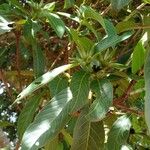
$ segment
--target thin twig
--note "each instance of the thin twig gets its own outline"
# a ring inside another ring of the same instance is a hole
[[[133,80],[132,80],[125,91],[122,96],[118,98],[113,100],[113,103],[114,105],[123,104],[128,98],[129,97],[133,87],[137,81]]]
[[[20,50],[19,46],[20,42],[20,38],[21,34],[20,31],[16,31],[15,33],[16,39],[16,66],[18,74],[19,81],[20,91],[22,88],[21,76],[20,71],[21,73],[20,66]]]

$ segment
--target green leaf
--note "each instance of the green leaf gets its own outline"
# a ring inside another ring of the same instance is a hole
[[[60,150],[58,149],[59,141],[59,137],[57,136],[52,140],[48,141],[44,147],[45,150]]]
[[[150,104],[150,50],[148,50],[148,51],[145,62],[144,67],[144,72],[145,86],[145,120],[150,134],[150,106],[149,108]]]
[[[36,150],[39,148],[40,148],[45,145],[48,140],[52,140],[60,131],[69,120],[70,116],[69,115],[69,107],[70,109],[69,103],[72,98],[72,94],[69,88],[67,88],[62,91],[54,97],[52,99],[42,110],[36,117],[34,121],[28,128],[23,136],[21,147],[21,150]]]
[[[64,89],[68,87],[68,81],[67,77],[57,76],[59,77],[57,77],[48,84],[49,90],[50,88],[50,94],[52,98],[54,96]]]
[[[129,21],[125,21],[119,22],[116,26],[117,32],[120,33],[128,30],[132,30],[137,26],[139,25],[137,24],[133,21],[131,20],[127,20]]]
[[[111,5],[113,9],[119,11],[124,7],[128,5],[131,1],[132,0],[111,0]]]
[[[55,7],[55,3],[57,2],[52,2],[50,3],[49,3],[45,5],[44,5],[43,9],[46,9],[50,11],[53,11]]]
[[[73,29],[69,29],[69,31],[74,41],[79,49],[78,50],[79,53],[82,58],[86,57],[88,52],[89,54],[91,51],[91,49],[94,44],[91,40],[86,37],[79,37],[78,32]]]
[[[33,54],[33,58],[34,72],[36,78],[40,76],[44,73],[45,67],[45,60],[42,49],[41,49],[39,44],[35,41],[36,42],[32,43]]]
[[[83,107],[84,105],[88,103],[88,98],[90,87],[90,79],[89,81],[90,75],[83,71],[79,71],[79,72],[74,73],[72,78],[71,80],[70,87],[73,95],[72,106],[72,112],[77,111]]]
[[[125,33],[120,36],[109,36],[103,39],[99,42],[95,44],[93,48],[96,54],[95,53],[94,57],[98,55],[97,54],[101,53],[102,51],[117,44],[117,43],[121,43],[120,42],[125,40],[129,38],[133,33],[131,32],[127,32]]]
[[[145,55],[145,51],[146,51],[142,43],[142,41],[139,41],[135,47],[133,52],[132,61],[132,73],[135,74],[140,68],[141,70],[141,68],[144,64]]]
[[[115,121],[115,122],[110,130],[108,134],[108,139],[107,146],[108,150],[112,149],[113,150],[120,150],[123,145],[126,145],[130,130],[131,127],[131,123],[129,118],[125,115],[120,117]]]
[[[85,19],[91,18],[97,21],[101,24],[104,29],[106,29],[104,20],[102,16],[101,17],[100,13],[96,12],[95,10],[88,6],[81,5],[80,10],[80,11],[82,15]]]
[[[17,132],[18,131],[19,140],[20,139],[21,139],[25,131],[29,125],[33,120],[35,113],[36,110],[38,106],[41,99],[42,94],[37,94],[39,95],[36,95],[29,99],[26,105],[21,112],[21,114],[19,116],[17,124],[18,128]]]
[[[1,16],[0,17],[0,35],[6,33],[6,32],[10,32],[12,28],[7,26],[9,25],[8,24],[12,23],[6,20],[6,19]]]
[[[41,29],[41,27],[37,22],[30,20],[29,20],[25,23],[24,28],[24,36],[29,43],[31,44],[33,52],[33,58],[34,74],[36,78],[40,76],[44,73],[45,67],[45,58],[43,54],[43,52],[36,38],[37,31],[38,33]]]
[[[83,109],[81,114],[80,115],[78,119],[74,130],[73,139],[73,143],[71,149],[72,150],[98,150],[103,149],[104,144],[104,140],[105,136],[103,122],[98,122],[92,123],[87,120],[86,115],[88,113],[88,109]]]
[[[59,16],[53,13],[51,13],[47,12],[46,14],[45,12],[45,16],[47,17],[49,23],[54,30],[58,36],[58,37],[62,38],[63,34],[64,36],[65,28],[65,24],[64,23]]]
[[[105,24],[106,28],[107,35],[110,36],[117,36],[117,32],[115,26],[114,27],[113,23],[106,19],[104,19]]]
[[[64,8],[68,9],[69,8],[73,6],[74,6],[75,2],[74,0],[65,0]]]
[[[63,72],[73,67],[75,65],[69,64],[68,65],[64,65],[54,69],[46,73],[32,82],[29,86],[22,91],[17,97],[17,98],[13,104],[26,97],[27,96],[28,96],[38,89],[45,85],[46,84],[51,81],[57,76]]]
[[[112,84],[108,80],[104,79],[100,80],[96,80],[91,83],[91,90],[96,93],[96,100],[91,104],[89,112],[87,116],[87,118],[91,121],[99,121],[103,119],[108,111],[109,111],[109,107],[112,105],[113,95],[113,88]]]
[[[11,127],[9,126],[14,126],[14,124],[7,121],[0,120],[0,128]]]
[[[144,2],[150,4],[150,0],[144,0]]]

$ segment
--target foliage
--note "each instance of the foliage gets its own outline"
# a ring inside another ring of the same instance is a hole
[[[106,150],[135,149],[150,149],[150,121],[149,117],[150,113],[150,97],[149,93],[150,87],[150,53],[149,49],[150,45],[150,23],[149,0],[138,1],[128,0],[99,0],[95,1],[91,0],[59,0],[55,2],[51,0],[2,0],[0,3],[0,100],[0,108],[1,112],[0,117],[0,127],[7,133],[11,143],[2,147],[13,149],[30,150],[36,150],[40,149],[47,150],[76,150],[81,149],[85,150],[98,149]]]

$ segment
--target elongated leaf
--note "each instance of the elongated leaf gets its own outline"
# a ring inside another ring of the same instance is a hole
[[[34,69],[34,73],[36,78],[40,76],[44,73],[45,67],[45,60],[42,49],[41,49],[39,44],[37,42],[33,42],[32,45],[33,51],[33,55]]]
[[[78,50],[81,57],[85,57],[87,53],[91,51],[91,49],[94,44],[91,40],[86,37],[79,37],[78,32],[73,29],[69,29],[69,31],[74,41],[79,49]]]
[[[65,0],[64,8],[68,8],[67,9],[71,7],[75,4],[75,1],[73,0]]]
[[[59,37],[61,38],[64,34],[65,30],[65,24],[64,23],[59,16],[53,13],[48,13],[48,12],[44,15],[47,17],[48,21],[49,22],[51,26],[54,30],[58,36]]]
[[[104,79],[105,80],[97,80],[92,82],[91,85],[91,90],[93,90],[96,94],[96,101],[95,99],[91,106],[88,114],[87,117],[90,121],[98,121],[103,119],[108,111],[110,106],[112,105],[113,95],[113,89],[112,85],[109,81]]]
[[[99,14],[101,13],[96,12],[95,10],[88,6],[81,5],[80,10],[81,13],[85,19],[91,18],[97,21],[101,24],[104,29],[106,29],[103,17]]]
[[[68,87],[68,79],[65,77],[57,76],[59,77],[57,77],[48,84],[49,90],[50,88],[50,93],[52,97],[54,96],[64,89]]]
[[[119,11],[124,7],[128,5],[131,1],[132,0],[111,0],[111,4],[113,9]]]
[[[120,22],[116,25],[117,32],[120,33],[128,30],[132,30],[135,28],[133,27],[140,26],[133,21],[131,20],[128,21],[124,21]]]
[[[150,134],[150,49],[147,54],[147,55],[144,67],[144,72],[145,86],[145,120],[148,127],[149,132]]]
[[[69,121],[70,116],[69,115],[69,111],[68,109],[70,108],[68,104],[72,98],[72,94],[69,88],[67,88],[60,92],[59,94],[52,98],[52,99],[43,109],[36,117],[34,121],[29,127],[26,131],[23,137],[21,146],[21,150],[36,150],[46,144],[47,141],[51,139],[52,140],[60,131],[64,126],[67,121]]]
[[[134,74],[140,69],[142,69],[140,68],[144,65],[145,51],[146,51],[142,43],[142,41],[139,41],[135,47],[133,52],[132,61],[132,73],[134,73]]]
[[[106,30],[108,36],[117,36],[117,32],[115,27],[112,22],[108,21],[110,20],[105,19],[104,22],[105,22]]]
[[[21,139],[23,135],[23,134],[29,125],[33,120],[35,112],[39,104],[42,94],[37,95],[33,96],[31,99],[30,98],[28,102],[21,112],[20,116],[19,114],[18,123],[17,123],[18,125],[18,131],[19,139]]]
[[[52,140],[48,141],[44,147],[45,150],[58,150],[59,141],[59,137],[57,136]]]
[[[102,52],[104,50],[117,44],[118,43],[127,39],[134,33],[131,32],[127,32],[125,33],[120,36],[110,36],[106,38],[105,38],[99,42],[95,44],[94,48],[93,46],[95,52],[98,53]]]
[[[86,115],[88,112],[88,108],[87,110],[83,110],[77,121],[74,131],[73,138],[73,143],[71,149],[72,150],[98,150],[103,149],[104,143],[105,134],[104,131],[103,122],[100,122],[92,123],[87,120]]]
[[[36,37],[37,31],[38,33],[41,29],[41,26],[35,22],[31,20],[28,20],[24,26],[24,36],[29,43],[31,44],[33,53],[33,58],[34,74],[36,78],[40,76],[44,73],[45,67],[45,60],[42,49],[40,48],[40,44],[39,46],[37,39],[36,41]]]
[[[46,73],[32,82],[29,86],[22,91],[17,97],[17,98],[13,104],[26,97],[27,96],[28,96],[32,93],[46,84],[52,80],[57,76],[63,72],[73,67],[73,65],[71,64],[67,64],[69,65],[64,65],[54,69],[53,70]]]
[[[127,141],[127,139],[129,135],[131,124],[130,119],[125,115],[120,117],[115,121],[115,122],[112,127],[108,134],[108,141],[107,146],[108,150],[112,149],[113,150],[120,150],[123,145],[126,145]]]
[[[80,72],[77,72],[73,75],[70,86],[73,96],[72,105],[72,112],[77,111],[83,107],[84,105],[88,103],[88,96],[90,88],[89,83],[90,83],[89,81],[90,75],[83,71],[78,71]]]

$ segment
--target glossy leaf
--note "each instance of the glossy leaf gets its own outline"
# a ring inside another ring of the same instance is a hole
[[[65,0],[64,8],[68,9],[68,8],[72,7],[75,3],[75,1],[73,0]]]
[[[0,17],[0,35],[6,33],[6,32],[10,32],[12,28],[7,26],[9,25],[8,24],[12,23],[10,22],[9,22],[4,18],[1,16]]]
[[[145,51],[146,51],[142,43],[142,41],[139,41],[135,47],[133,52],[132,61],[132,73],[134,73],[135,74],[138,70],[142,69],[141,68],[144,64],[145,55]]]
[[[61,66],[50,71],[46,73],[32,82],[29,86],[22,91],[17,97],[17,98],[13,104],[26,97],[27,96],[28,96],[38,89],[40,88],[52,80],[57,76],[63,72],[73,67],[73,65],[72,64],[68,64],[68,65]]]
[[[91,121],[99,121],[103,119],[108,111],[109,111],[109,107],[112,105],[113,95],[113,88],[112,83],[107,80],[104,79],[100,80],[96,80],[91,83],[91,89],[95,94],[96,92],[96,100],[91,104],[88,115],[87,114],[87,118]]]
[[[131,1],[132,0],[111,0],[111,4],[113,9],[119,11],[124,7],[128,5]]]
[[[57,76],[59,77],[57,77],[48,84],[48,86],[50,90],[50,95],[53,97],[54,96],[64,89],[68,87],[68,79],[65,77]]]
[[[72,150],[96,150],[103,149],[104,144],[104,140],[105,136],[103,122],[100,122],[92,123],[87,120],[86,115],[88,113],[88,109],[86,110],[84,109],[78,119],[74,130],[73,139],[73,143],[71,149]]]
[[[144,72],[145,86],[145,120],[150,134],[150,106],[149,108],[150,104],[150,50],[148,50],[148,51],[144,67]]]
[[[106,30],[108,36],[117,36],[117,32],[115,27],[112,22],[108,21],[110,20],[105,19],[104,22],[105,22]]]
[[[65,28],[65,24],[64,23],[59,16],[53,13],[47,13],[49,12],[45,13],[45,15],[47,18],[49,23],[54,30],[58,36],[58,37],[62,38],[63,34],[64,36]]]
[[[108,139],[107,146],[108,150],[112,149],[116,150],[120,150],[123,145],[126,145],[130,130],[131,126],[131,123],[129,118],[125,115],[120,117],[115,121],[115,122],[110,130],[108,134]]]
[[[47,4],[42,8],[45,9],[46,9],[50,11],[53,11],[55,7],[55,2],[52,2]]]
[[[127,32],[125,33],[120,36],[109,36],[103,39],[99,42],[95,44],[93,48],[95,52],[95,53],[99,53],[108,48],[114,46],[118,43],[127,39],[134,33],[131,32]]]
[[[21,147],[21,150],[36,150],[39,148],[40,148],[45,145],[48,140],[52,140],[60,131],[69,120],[70,116],[69,115],[69,103],[72,98],[72,94],[69,88],[67,88],[62,91],[54,97],[52,99],[42,110],[36,117],[34,121],[28,128],[23,136]]]
[[[27,103],[26,105],[21,112],[21,114],[19,116],[18,121],[18,125],[17,123],[18,127],[18,131],[19,139],[21,139],[25,131],[29,125],[33,120],[35,113],[36,110],[39,104],[42,94],[38,94],[40,95],[36,95],[30,98]]]
[[[72,104],[72,112],[77,111],[83,107],[84,105],[88,103],[88,96],[90,88],[90,80],[89,82],[90,75],[83,71],[79,71],[79,72],[74,73],[72,78],[71,80],[70,87],[73,95]]]

